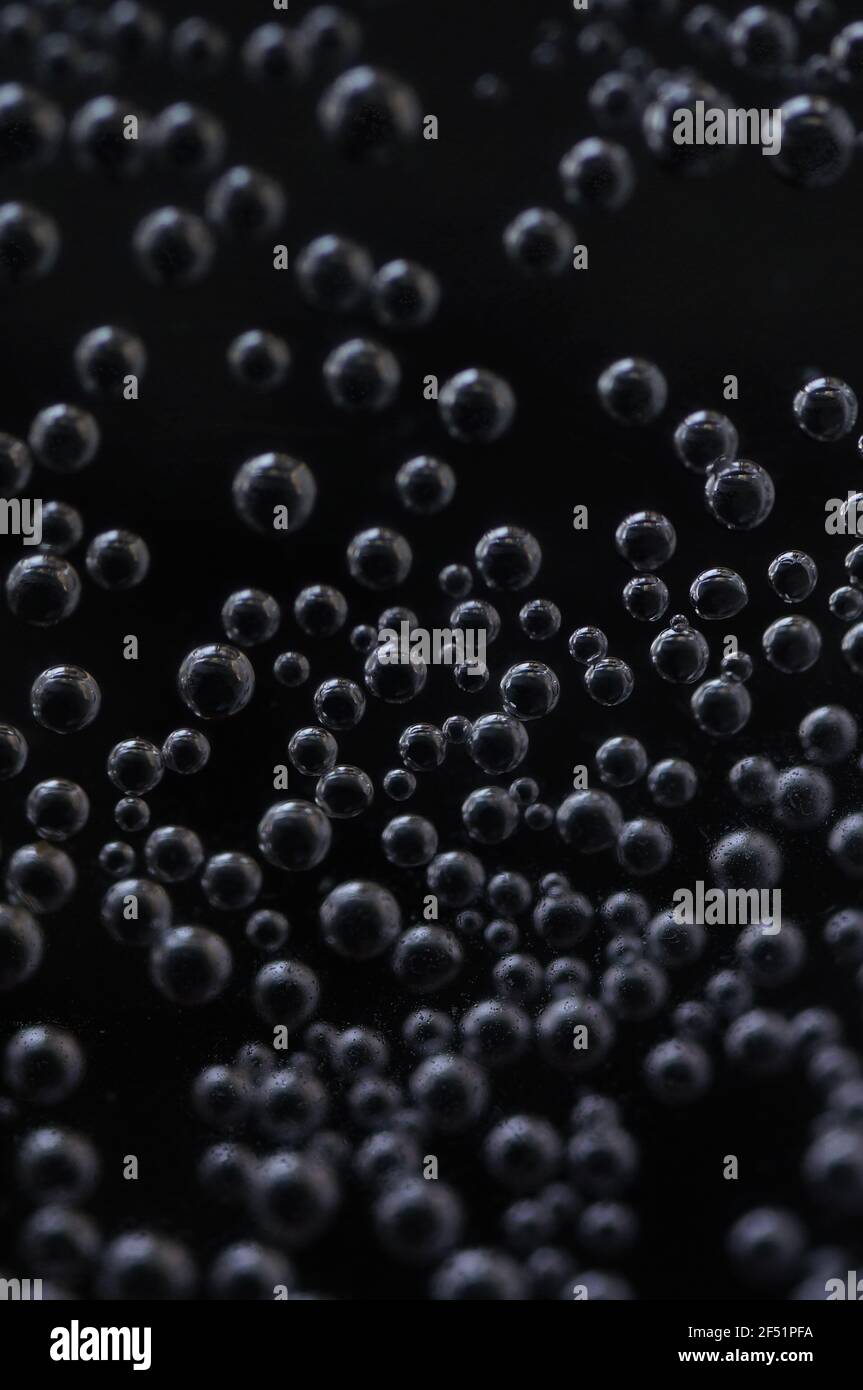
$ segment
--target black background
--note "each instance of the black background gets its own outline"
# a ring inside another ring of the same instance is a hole
[[[189,718],[175,691],[175,670],[191,646],[217,639],[224,597],[247,584],[272,591],[286,612],[280,636],[254,654],[259,693],[244,714],[212,730],[213,760],[200,778],[166,778],[152,797],[153,823],[194,826],[208,850],[255,849],[255,824],[273,799],[272,774],[320,679],[362,669],[344,638],[312,644],[296,628],[289,607],[302,584],[327,580],[345,589],[353,622],[374,621],[382,606],[348,580],[343,551],[364,525],[393,524],[411,539],[415,569],[397,598],[440,626],[450,610],[434,581],[441,565],[469,559],[488,527],[517,522],[538,536],[545,560],[533,592],[554,599],[565,613],[561,638],[538,652],[513,624],[524,595],[499,603],[507,634],[491,652],[492,681],[481,696],[462,697],[442,671],[404,715],[371,700],[365,721],[340,741],[342,758],[379,776],[397,761],[397,737],[405,721],[496,709],[497,680],[512,660],[541,655],[562,678],[556,714],[534,726],[525,767],[554,805],[603,739],[621,731],[642,738],[651,757],[687,756],[699,770],[703,792],[689,810],[668,814],[677,849],[669,870],[643,889],[658,910],[676,886],[705,876],[707,848],[743,814],[721,787],[726,769],[744,753],[767,750],[780,764],[798,761],[795,727],[809,707],[831,700],[859,712],[859,689],[837,651],[843,628],[827,611],[827,596],[843,579],[844,540],[824,536],[824,501],[856,487],[861,469],[853,438],[825,447],[800,434],[790,411],[794,392],[812,373],[834,373],[858,387],[863,250],[859,162],[836,186],[810,193],[786,186],[757,151],[742,151],[727,174],[682,181],[652,163],[637,132],[623,137],[636,158],[638,188],[621,213],[573,217],[591,268],[548,283],[522,279],[504,257],[500,233],[516,212],[535,203],[565,210],[555,169],[565,150],[595,128],[585,97],[597,69],[574,51],[583,19],[562,2],[419,0],[409,4],[348,5],[364,22],[364,57],[411,80],[441,133],[382,168],[348,165],[319,137],[313,111],[320,83],[272,95],[231,74],[190,86],[160,62],[127,72],[116,90],[153,113],[174,99],[196,100],[226,121],[229,163],[250,163],[279,177],[291,198],[284,239],[293,255],[311,236],[336,230],[368,245],[377,262],[407,255],[439,273],[445,297],[434,325],[410,339],[374,331],[366,313],[330,320],[304,306],[292,274],[273,271],[270,245],[220,249],[214,272],[199,286],[180,292],[153,289],[134,267],[129,238],[142,214],[169,201],[200,212],[206,183],[154,175],[112,187],[64,163],[18,179],[8,193],[48,210],[62,226],[63,252],[52,276],[2,299],[0,427],[22,437],[35,411],[57,400],[83,401],[71,360],[78,337],[104,321],[126,325],[144,337],[150,358],[139,401],[98,408],[104,443],[96,464],[55,490],[43,473],[41,491],[82,507],[88,537],[115,524],[141,531],[153,553],[151,576],[131,596],[105,594],[88,582],[79,611],[57,630],[31,630],[0,612],[2,717],[25,728],[32,752],[24,775],[1,790],[0,839],[6,852],[31,838],[22,810],[27,789],[45,776],[79,779],[94,804],[90,825],[74,844],[81,882],[72,906],[47,921],[47,959],[36,977],[5,1002],[3,1035],[36,1018],[72,1028],[89,1054],[86,1084],[56,1115],[95,1137],[106,1168],[92,1211],[107,1235],[142,1224],[185,1238],[203,1262],[246,1229],[196,1190],[193,1165],[209,1138],[186,1100],[195,1073],[261,1033],[247,995],[256,960],[236,916],[217,922],[193,887],[175,893],[175,919],[222,926],[236,953],[228,996],[201,1011],[181,1012],[155,995],[143,957],[112,942],[99,924],[98,847],[117,834],[104,761],[115,740],[138,733],[157,742]],[[635,1200],[643,1226],[637,1256],[623,1268],[643,1300],[741,1295],[720,1247],[729,1220],[752,1205],[786,1203],[802,1211],[818,1241],[855,1239],[810,1206],[797,1174],[815,1101],[796,1074],[778,1084],[746,1084],[723,1069],[704,1102],[675,1114],[644,1097],[638,1068],[663,1024],[627,1028],[596,1088],[619,1097],[643,1153]],[[675,611],[688,611],[687,587],[698,570],[720,563],[740,570],[750,587],[751,605],[731,626],[707,627],[715,674],[726,629],[756,658],[752,721],[731,748],[710,744],[690,720],[687,690],[664,685],[646,661],[652,631],[626,617],[619,596],[629,572],[611,544],[620,517],[645,506],[666,511],[678,530],[678,553],[663,572]],[[399,999],[385,965],[343,967],[318,945],[314,908],[321,891],[381,860],[382,793],[370,817],[338,825],[324,876],[296,882],[268,869],[263,902],[284,908],[294,925],[290,949],[321,971],[324,1019],[371,1023],[394,1036],[410,1005]],[[725,534],[705,513],[699,481],[680,466],[669,443],[674,424],[690,409],[722,406],[722,378],[737,374],[741,400],[728,406],[745,454],[767,466],[778,488],[774,514],[756,534]],[[859,1047],[859,998],[823,953],[817,928],[823,913],[860,895],[825,862],[823,831],[789,838],[782,908],[805,928],[812,964],[780,1006],[827,1002],[840,1008]],[[381,1257],[363,1205],[352,1191],[330,1236],[296,1260],[304,1286],[345,1298],[424,1298],[425,1281]],[[229,482],[242,460],[274,448],[307,460],[319,480],[319,503],[310,525],[286,543],[263,542],[235,521]],[[820,584],[805,608],[825,637],[822,660],[805,677],[780,677],[760,657],[760,631],[783,610],[765,578],[771,557],[797,546],[818,560]],[[421,380],[486,365],[512,382],[519,404],[514,430],[492,450],[466,450],[446,438]],[[369,330],[398,350],[404,377],[398,407],[368,424],[336,416],[322,391],[321,361],[335,343]],[[27,715],[29,685],[41,669],[64,660],[86,666],[102,685],[103,713],[87,732],[68,740],[38,728]],[[627,433],[600,413],[594,381],[607,362],[634,353],[655,360],[668,375],[671,404],[656,426]],[[617,711],[590,703],[564,638],[580,623],[597,623],[636,672],[636,695]],[[249,326],[281,333],[295,350],[291,382],[273,397],[249,397],[230,381],[224,359],[227,342]],[[611,859],[571,863],[556,836],[523,832],[485,860],[533,874],[563,868],[595,902],[624,884]],[[441,518],[413,520],[398,505],[392,477],[403,460],[426,451],[449,459],[459,474],[456,502]],[[564,1120],[580,1088],[529,1063],[497,1079],[491,1120],[517,1107]],[[462,1188],[473,1209],[466,1243],[494,1244],[499,1197],[489,1190],[471,1144],[437,1145],[442,1174]],[[477,770],[452,754],[444,775],[421,782],[411,808],[436,820],[444,849],[464,843],[457,809]],[[628,29],[667,68],[694,60],[674,24]],[[288,693],[268,673],[274,654],[295,645],[311,656],[311,683]],[[744,104],[777,105],[787,89],[704,66]],[[273,13],[256,4],[208,3],[205,11],[238,38]],[[480,950],[441,1005],[459,1012],[482,993],[488,964]],[[564,25],[566,63],[550,71],[531,61],[543,20]],[[707,960],[673,984],[682,999],[732,954],[718,929]],[[408,919],[420,914],[423,875],[386,870]],[[481,73],[497,73],[510,92],[500,103],[478,103],[471,88]],[[861,776],[853,766],[837,779],[837,808],[857,808]],[[0,1211],[9,1263],[20,1213],[6,1183]],[[622,796],[627,815],[650,811],[643,784]],[[740,1156],[741,1181],[721,1180],[722,1155]],[[122,1156],[139,1155],[140,1181],[122,1181]],[[589,506],[589,531],[572,531],[573,505]],[[139,636],[140,661],[122,660],[122,637]],[[89,91],[55,95],[70,114]],[[291,772],[291,792],[309,796],[313,785]],[[25,1105],[12,1127],[34,1122]],[[587,948],[601,961],[598,929]]]

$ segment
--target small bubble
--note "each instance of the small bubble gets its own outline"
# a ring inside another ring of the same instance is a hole
[[[617,211],[630,199],[635,187],[635,173],[633,163],[626,149],[621,145],[602,138],[590,137],[573,146],[561,159],[558,170],[565,198],[569,203],[581,208]]]
[[[288,651],[280,654],[275,660],[273,666],[273,673],[277,681],[282,685],[288,688],[295,688],[304,684],[308,679],[310,672],[310,665],[307,658],[303,654],[296,652]]]
[[[17,617],[36,626],[45,627],[52,626],[70,617],[78,607],[81,590],[80,579],[74,566],[59,556],[48,554],[32,554],[17,562],[9,572],[6,581],[6,596],[11,612]]]
[[[324,384],[331,401],[337,408],[350,412],[363,412],[376,413],[385,409],[394,402],[401,384],[401,369],[395,355],[386,347],[370,339],[354,338],[341,344],[329,353],[323,365]]]
[[[844,585],[833,591],[830,596],[829,601],[830,612],[837,618],[844,622],[854,622],[863,615],[863,594],[859,589],[849,585]]]
[[[524,588],[536,578],[542,563],[542,553],[538,543],[532,534],[517,526],[503,526],[485,533],[477,544],[475,554],[478,568],[486,584],[491,588],[512,591]]]
[[[379,160],[392,155],[398,146],[412,143],[420,133],[421,111],[416,95],[410,86],[391,73],[368,66],[358,66],[343,73],[325,90],[318,105],[318,119],[324,133],[348,158]]]
[[[128,834],[136,833],[146,828],[150,821],[151,813],[148,804],[141,798],[134,796],[124,796],[114,806],[114,819],[119,828]]]
[[[167,206],[151,212],[138,223],[133,234],[132,244],[138,266],[144,276],[152,283],[160,287],[189,286],[204,279],[212,267],[216,250],[214,239],[206,223],[197,215],[177,207]]]
[[[370,287],[370,301],[373,315],[382,326],[396,330],[413,330],[424,326],[433,320],[437,312],[441,296],[440,284],[430,270],[415,262],[399,259],[384,264],[374,275]]]
[[[655,420],[663,411],[667,402],[668,390],[666,379],[658,367],[643,359],[630,357],[617,361],[603,371],[598,380],[597,388],[600,401],[604,409],[617,423],[632,427],[645,425]]]
[[[138,586],[147,575],[150,565],[150,552],[144,540],[136,534],[123,530],[111,530],[97,535],[88,546],[86,557],[86,566],[88,574],[101,588],[116,592],[125,591]]]
[[[396,587],[404,582],[411,569],[413,558],[411,547],[402,535],[386,527],[374,527],[355,535],[348,546],[347,561],[351,576],[365,588],[380,591]]]
[[[450,505],[456,492],[456,478],[453,470],[448,463],[430,456],[419,456],[408,461],[400,467],[396,475],[396,485],[400,500],[407,510],[416,514],[426,516],[436,515]],[[448,570],[457,570],[463,567],[449,566]]]
[[[558,703],[560,688],[557,677],[551,668],[540,662],[523,662],[510,668],[499,683],[505,711],[523,720],[540,718],[551,712]]]
[[[162,747],[162,756],[166,767],[173,772],[185,775],[191,775],[203,769],[210,757],[210,743],[202,732],[192,729],[177,729],[168,735]]]
[[[225,237],[237,240],[258,240],[275,233],[284,219],[286,203],[285,191],[276,179],[258,169],[236,165],[223,173],[208,189],[206,197],[206,212],[208,221],[214,224]],[[210,237],[209,229],[202,223]]]
[[[745,682],[751,678],[753,671],[753,662],[751,657],[743,651],[738,651],[724,656],[720,664],[722,674],[730,679]]]
[[[500,438],[511,426],[516,410],[516,399],[511,386],[501,377],[483,368],[468,368],[447,380],[441,388],[438,404],[440,415],[447,433],[457,441],[467,444],[491,444]]]
[[[595,627],[587,626],[574,630],[569,639],[568,646],[570,654],[579,664],[588,665],[592,662],[605,657],[608,649],[608,642],[605,634]]]
[[[800,603],[811,595],[817,583],[818,574],[816,564],[806,553],[794,550],[786,552],[774,559],[769,566],[768,574],[769,582],[776,593],[787,603]]]
[[[655,670],[664,680],[679,684],[690,684],[700,679],[706,669],[709,658],[709,649],[706,639],[698,630],[691,628],[683,615],[678,615],[671,620],[671,625],[660,633],[653,642],[650,649],[650,660]]]
[[[227,353],[228,366],[235,381],[242,386],[260,393],[276,390],[285,383],[291,366],[291,353],[286,342],[280,337],[264,330],[252,329],[239,335],[230,342]]]
[[[525,633],[534,641],[546,641],[556,635],[560,628],[562,619],[559,608],[552,601],[544,599],[533,599],[524,605],[519,613],[519,623]]]
[[[646,751],[643,746],[637,739],[625,735],[613,737],[601,744],[596,753],[596,766],[601,780],[605,785],[615,788],[630,786],[639,780],[647,770],[648,760]]]
[[[127,795],[140,796],[152,790],[162,779],[164,765],[161,751],[153,744],[142,738],[131,738],[116,744],[108,756],[107,767],[108,777],[115,787]]]
[[[254,694],[255,680],[253,668],[245,655],[230,645],[212,644],[192,650],[183,660],[178,675],[178,687],[180,695],[187,707],[201,719],[220,719],[235,715],[247,705]]]
[[[680,460],[689,470],[703,475],[713,466],[736,459],[739,444],[738,433],[732,422],[721,413],[710,410],[700,410],[689,415],[677,426],[674,436],[674,446]]]
[[[98,685],[92,676],[80,667],[68,665],[54,667],[42,672],[33,683],[30,695],[30,706],[33,717],[44,727],[63,734],[79,732],[93,722],[101,708],[101,693]]]
[[[416,779],[413,773],[405,769],[397,768],[388,771],[383,777],[383,788],[387,795],[399,802],[407,800],[412,796],[416,788]]]
[[[551,209],[532,207],[521,212],[505,229],[503,238],[505,250],[510,261],[526,274],[532,276],[557,276],[568,268],[576,238],[572,225]]]
[[[820,655],[822,643],[820,631],[811,620],[800,615],[775,620],[763,633],[762,644],[767,659],[774,668],[786,674],[798,674],[811,668],[817,661]]]
[[[729,529],[748,530],[760,526],[772,510],[775,497],[774,485],[770,476],[759,464],[746,460],[741,460],[709,471],[705,487],[705,502],[710,513],[719,523]]]
[[[319,808],[307,801],[293,800],[277,803],[266,812],[259,823],[257,833],[259,849],[268,862],[278,868],[294,871],[306,870],[314,867],[326,857],[331,844],[332,832],[329,820]]]
[[[785,102],[780,108],[782,136],[781,149],[770,162],[776,173],[789,182],[807,188],[817,188],[833,184],[846,172],[853,158],[856,133],[854,123],[844,109],[822,96],[799,95]]]
[[[738,681],[722,677],[704,682],[694,692],[691,698],[691,709],[696,722],[703,731],[715,737],[729,737],[739,732],[748,722],[751,712],[751,699],[745,685]]]
[[[692,605],[699,617],[711,621],[726,619],[736,615],[746,607],[748,600],[748,592],[745,582],[737,572],[725,567],[717,566],[702,572],[693,580],[689,593]]]
[[[822,442],[830,442],[843,438],[853,430],[858,414],[857,398],[849,386],[835,377],[821,377],[810,381],[795,395],[793,407],[795,419],[802,430],[811,437]]]
[[[622,703],[630,697],[634,688],[634,676],[627,663],[617,658],[602,658],[592,661],[587,667],[584,677],[585,688],[590,696],[596,703],[607,706],[614,706]]]
[[[629,615],[640,621],[651,622],[658,621],[666,612],[669,601],[669,592],[667,586],[658,576],[650,574],[636,576],[626,583],[623,592],[623,600],[624,606]]]
[[[648,776],[648,790],[655,804],[664,808],[675,808],[688,804],[696,795],[698,788],[698,777],[695,769],[688,761],[678,758],[670,758],[657,763],[652,767]]]
[[[315,788],[315,801],[331,818],[352,818],[362,814],[372,803],[374,792],[371,780],[366,773],[356,767],[345,765],[333,767],[319,778]]]

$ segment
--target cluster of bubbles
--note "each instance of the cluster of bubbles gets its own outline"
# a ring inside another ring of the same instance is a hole
[[[637,161],[621,138],[635,139],[658,164],[681,176],[702,177],[726,168],[737,152],[733,144],[677,142],[681,114],[704,110],[726,112],[736,104],[725,88],[742,78],[793,93],[780,104],[782,143],[767,165],[785,181],[808,190],[832,184],[848,172],[856,149],[857,129],[843,102],[860,92],[863,68],[863,25],[859,20],[843,26],[832,0],[799,0],[792,18],[778,8],[758,4],[746,7],[732,20],[711,4],[657,6],[656,19],[677,20],[692,57],[688,67],[668,70],[626,36],[627,23],[640,7],[608,1],[592,5],[574,37],[561,25],[548,25],[533,60],[544,67],[589,66],[602,70],[588,90],[588,111],[599,133],[584,136],[563,155],[557,168],[563,200],[579,214],[615,212],[629,202],[637,187]],[[560,275],[570,266],[576,235],[570,220],[551,207],[536,206],[524,209],[505,228],[503,238],[508,257],[527,275]],[[720,87],[703,75],[714,72]]]
[[[139,954],[156,995],[174,1007],[205,1010],[233,991],[250,1003],[257,1035],[187,1078],[192,1109],[210,1133],[195,1178],[247,1233],[202,1262],[188,1243],[148,1229],[104,1236],[85,1208],[97,1198],[103,1161],[89,1136],[43,1116],[88,1085],[85,1046],[53,1022],[17,1027],[3,1044],[0,1074],[29,1123],[16,1153],[16,1182],[32,1208],[20,1230],[22,1256],[64,1296],[84,1286],[107,1298],[271,1298],[277,1285],[306,1298],[301,1253],[335,1226],[348,1203],[363,1203],[382,1251],[426,1276],[430,1298],[454,1300],[638,1296],[625,1271],[641,1235],[633,1191],[642,1158],[622,1105],[601,1092],[632,1028],[652,1025],[639,1064],[645,1105],[691,1106],[711,1096],[721,1069],[745,1083],[798,1075],[818,1104],[800,1171],[817,1207],[841,1219],[863,1212],[863,1063],[836,1011],[799,1001],[810,947],[801,924],[758,919],[729,939],[730,961],[717,970],[706,928],[674,914],[666,871],[680,860],[675,828],[709,788],[695,764],[674,752],[653,762],[640,738],[616,732],[594,750],[595,785],[560,794],[530,758],[536,723],[631,700],[640,638],[639,690],[670,701],[685,686],[694,737],[713,754],[750,723],[756,656],[725,651],[710,677],[711,645],[658,572],[675,559],[678,535],[669,517],[649,509],[622,517],[613,550],[632,572],[621,593],[632,657],[613,656],[604,631],[534,590],[544,562],[539,539],[521,525],[503,523],[478,535],[472,557],[435,566],[451,640],[474,633],[507,653],[496,663],[384,660],[383,632],[427,629],[398,592],[427,575],[411,527],[452,504],[458,476],[447,459],[415,453],[397,469],[392,490],[405,515],[404,532],[382,523],[342,536],[343,579],[304,585],[290,602],[251,584],[226,595],[212,639],[189,648],[175,671],[176,712],[158,743],[133,734],[103,750],[104,776],[86,787],[60,776],[36,782],[22,799],[30,839],[7,854],[0,919],[0,988],[11,991],[36,977],[51,943],[43,920],[74,902],[79,874],[70,847],[105,796],[125,838],[102,845],[100,924],[114,946]],[[347,159],[382,159],[419,137],[422,108],[409,82],[357,61],[364,37],[356,19],[331,5],[313,8],[298,26],[263,23],[233,52],[228,35],[205,19],[171,27],[145,5],[119,0],[76,31],[46,26],[38,6],[11,4],[0,10],[0,44],[25,54],[41,84],[105,81],[126,62],[167,57],[181,76],[212,75],[236,61],[246,81],[278,91],[324,73],[315,115],[322,135]],[[203,217],[175,205],[152,208],[130,229],[133,260],[148,282],[176,289],[217,273],[220,245],[277,236],[286,212],[286,191],[271,173],[226,163],[227,133],[216,115],[183,101],[149,118],[114,96],[89,96],[68,121],[40,86],[0,86],[0,164],[15,172],[70,158],[84,174],[143,179],[152,168],[206,180]],[[750,754],[725,760],[733,821],[708,844],[704,872],[720,889],[774,890],[786,872],[785,835],[820,833],[842,881],[863,879],[863,814],[846,804],[842,771],[857,756],[858,721],[845,706],[817,704],[799,722],[800,761]],[[150,821],[164,780],[205,775],[222,725],[260,707],[264,663],[288,699],[287,760],[302,789],[264,808],[246,844],[217,851],[192,825]],[[146,374],[149,347],[129,329],[101,324],[79,338],[72,363],[87,406],[46,403],[23,438],[0,434],[0,491],[19,496],[37,467],[58,478],[90,466],[103,445],[98,409]],[[92,534],[79,568],[68,557],[87,535],[84,517],[65,501],[45,504],[42,545],[9,568],[4,593],[15,621],[46,629],[71,618],[93,585],[119,594],[145,583],[152,559],[145,538],[121,528]],[[379,331],[423,330],[447,292],[436,271],[402,258],[376,265],[366,246],[326,233],[304,244],[293,264],[299,295],[322,315],[367,312]],[[650,153],[699,174],[704,151],[677,162],[669,122],[676,106],[722,99],[695,74],[657,73],[604,17],[579,30],[581,56],[611,65],[592,86],[589,105],[600,124],[641,126]],[[767,523],[776,495],[768,469],[740,455],[737,427],[723,414],[706,409],[687,414],[666,440],[668,454],[701,481],[713,541]],[[817,1281],[853,1265],[851,1250],[818,1247],[793,1211],[755,1206],[729,1226],[726,1251],[742,1278],[767,1291],[819,1297]],[[313,526],[319,484],[310,465],[276,448],[240,460],[229,491],[238,521],[263,537]],[[758,5],[729,24],[704,5],[682,25],[694,48],[754,74],[798,69],[798,31],[808,27],[801,1],[794,21]],[[788,100],[780,175],[809,187],[832,181],[848,166],[855,130],[840,106],[820,94]],[[514,425],[517,393],[503,375],[475,364],[442,382],[437,419],[451,446],[494,446]],[[322,362],[322,386],[336,412],[380,412],[396,401],[403,372],[396,352],[373,337],[341,341]],[[634,192],[634,165],[626,149],[602,136],[580,141],[559,164],[564,199],[575,208],[618,209]],[[98,725],[103,692],[84,666],[58,663],[33,679],[28,708],[36,726],[66,738]],[[55,218],[24,202],[0,205],[0,277],[19,287],[52,271],[63,239]],[[598,406],[619,426],[654,428],[668,406],[669,382],[656,364],[631,356],[608,365],[597,381]],[[503,233],[507,256],[527,273],[555,273],[568,264],[575,232],[564,216],[537,207],[518,214]],[[825,639],[813,618],[782,610],[763,631],[758,676],[805,674],[820,660]],[[842,441],[855,427],[858,401],[846,383],[827,376],[809,381],[793,400],[793,417],[811,440]],[[258,328],[234,338],[225,349],[229,374],[250,391],[277,391],[290,377],[293,347]],[[729,619],[747,608],[756,580],[717,562],[688,579],[688,601],[699,624]],[[399,1018],[395,1030],[328,1016],[330,970],[354,982],[368,969]],[[863,675],[863,547],[852,548],[829,612],[849,624],[840,648],[851,672]],[[344,760],[340,745],[380,706],[410,706],[393,726],[391,766],[379,773]],[[803,604],[817,591],[818,567],[805,551],[781,549],[758,581],[777,606]],[[819,928],[831,964],[863,985],[863,911],[837,906]],[[563,1120],[516,1104],[495,1079],[520,1066],[574,1088]],[[494,1215],[478,1233],[464,1193],[436,1154],[458,1140],[498,1198]],[[835,36],[818,78],[824,89],[860,80],[863,37],[852,24]],[[0,780],[26,779],[27,730],[0,725]],[[366,876],[340,876],[339,855],[357,822],[371,828]],[[320,902],[301,927],[285,910],[296,875],[310,875]],[[566,664],[531,654],[567,627],[581,685],[568,688]],[[615,891],[586,893],[577,881],[583,857],[606,855]],[[453,712],[435,724],[420,715],[427,689],[450,690]],[[421,784],[442,787],[437,818],[407,809]],[[539,874],[526,835],[543,837],[560,869]],[[307,653],[282,643],[287,607]],[[369,599],[387,604],[374,623],[360,620]],[[244,975],[239,930],[255,961]],[[206,924],[184,906],[197,892]]]

